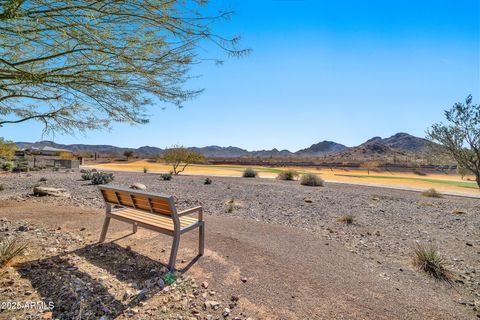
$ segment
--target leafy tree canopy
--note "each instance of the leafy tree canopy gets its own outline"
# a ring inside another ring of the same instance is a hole
[[[64,133],[105,128],[113,121],[140,124],[148,122],[147,107],[155,103],[180,105],[202,91],[185,89],[185,83],[189,78],[188,70],[191,66],[202,61],[197,49],[203,44],[211,42],[233,56],[241,56],[249,51],[237,48],[238,38],[227,38],[212,32],[214,22],[230,18],[231,12],[221,12],[213,16],[206,14],[207,0],[140,0],[136,1],[118,0],[94,1],[80,0],[0,0],[0,126],[32,120],[41,121],[47,134],[57,131]]]
[[[476,105],[472,103],[472,97],[470,94],[464,103],[457,103],[448,110],[445,111],[445,117],[448,123],[447,124],[441,123],[434,124],[427,132],[427,138],[440,144],[443,150],[452,156],[457,162],[459,166],[475,175],[477,184],[480,188],[480,105]]]

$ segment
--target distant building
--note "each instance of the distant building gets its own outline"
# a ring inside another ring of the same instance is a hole
[[[17,151],[17,155],[22,156],[28,155],[49,156],[57,157],[61,155],[61,154],[68,155],[66,156],[71,155],[73,158],[73,152],[69,150],[65,149],[61,149],[47,146],[45,146],[40,148],[32,147],[28,147]]]

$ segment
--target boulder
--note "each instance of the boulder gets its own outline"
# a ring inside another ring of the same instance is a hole
[[[148,188],[143,184],[139,183],[135,183],[130,186],[131,189],[140,190],[145,190]]]
[[[60,188],[45,187],[37,186],[38,187],[34,187],[33,191],[34,195],[39,196],[45,196],[64,197],[69,197],[71,196],[69,192],[66,189]]]

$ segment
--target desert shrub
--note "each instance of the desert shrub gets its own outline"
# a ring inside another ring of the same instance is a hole
[[[8,161],[3,163],[2,168],[5,171],[12,171],[14,167],[14,164],[11,162]]]
[[[212,184],[212,180],[210,178],[206,178],[204,182],[205,185],[209,185]]]
[[[148,168],[146,167],[144,167],[143,170],[144,173],[148,173]]]
[[[455,214],[466,214],[466,211],[461,209],[455,209],[450,213]]]
[[[165,284],[170,285],[174,283],[177,279],[177,277],[174,273],[170,272],[167,272],[163,277],[163,281],[164,279]]]
[[[4,266],[5,265],[11,260],[15,257],[21,254],[25,251],[26,247],[26,244],[18,241],[17,238],[4,238],[0,243],[0,267]]]
[[[170,172],[168,173],[164,173],[159,176],[165,181],[168,181],[172,179],[172,173]]]
[[[300,181],[301,185],[310,186],[323,186],[324,184],[324,180],[320,177],[315,174],[308,173],[301,176],[301,180]]]
[[[39,180],[39,182],[46,182],[47,180],[47,178],[45,177],[41,177]]]
[[[0,184],[0,191],[6,190],[5,189],[5,188],[3,184]]]
[[[90,170],[83,170],[83,172],[81,176],[82,179],[88,181],[86,180],[91,180],[94,172]]]
[[[418,243],[415,243],[412,249],[412,262],[415,267],[433,277],[436,279],[445,281],[450,282],[450,273],[447,269],[445,260],[438,252],[437,248],[433,245],[426,245]]]
[[[437,191],[433,188],[432,188],[423,192],[422,195],[426,197],[438,198],[442,198],[444,196],[439,192]]]
[[[292,170],[285,170],[287,171],[283,171],[278,174],[277,179],[282,180],[295,180],[298,176],[299,175],[296,171]]]
[[[351,215],[343,215],[345,216],[341,216],[338,220],[338,221],[349,225],[354,223],[354,217]]]
[[[235,209],[235,200],[236,199],[232,198],[227,202],[228,208],[227,206],[227,211],[228,213],[232,213]]]
[[[107,184],[114,180],[114,176],[113,173],[95,172],[93,172],[91,178],[91,183],[95,185]]]
[[[258,172],[251,168],[246,168],[243,172],[242,176],[245,178],[254,178],[258,176]]]

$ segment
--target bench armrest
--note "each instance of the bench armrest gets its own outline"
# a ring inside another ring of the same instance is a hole
[[[198,206],[196,207],[179,212],[178,211],[178,216],[180,217],[186,215],[192,214],[193,213],[198,212],[198,220],[201,221],[203,220],[203,210],[202,206]]]

